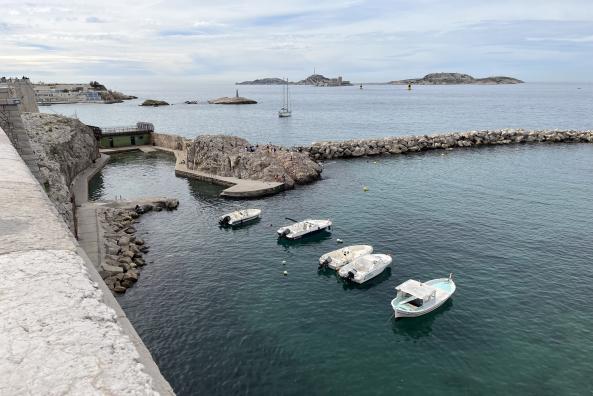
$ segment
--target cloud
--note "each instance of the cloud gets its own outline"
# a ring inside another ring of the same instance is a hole
[[[587,36],[573,37],[528,37],[527,40],[537,42],[548,42],[552,41],[561,42],[584,43],[593,43],[593,35],[585,35]]]
[[[56,47],[51,46],[43,44],[33,43],[24,43],[20,42],[20,43],[15,44],[22,48],[26,49],[30,49],[48,51],[55,51],[59,49]]]
[[[105,21],[95,16],[90,16],[85,19],[85,22],[90,23],[105,23]]]
[[[526,80],[554,80],[570,74],[575,79],[591,79],[587,70],[593,68],[590,45],[593,41],[593,3],[589,0],[500,0],[495,3],[484,0],[418,0],[414,1],[394,0],[345,1],[341,0],[252,0],[225,0],[224,4],[189,0],[151,1],[141,0],[89,2],[46,0],[25,3],[15,0],[4,0],[3,8],[11,13],[0,13],[0,55],[3,72],[17,75],[43,73],[45,77],[55,69],[55,80],[92,79],[95,74],[117,76],[124,75],[185,77],[199,79],[221,78],[231,81],[281,75],[298,81],[314,69],[331,76],[340,75],[354,81],[387,81],[447,69],[481,76],[489,74],[510,74]],[[567,60],[579,59],[579,62],[560,62],[559,58]],[[16,20],[13,15],[27,15]]]

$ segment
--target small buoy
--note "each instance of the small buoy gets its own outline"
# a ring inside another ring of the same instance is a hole
[[[343,243],[343,240],[338,238],[337,240],[336,238],[336,242],[339,243]]]
[[[286,261],[284,260],[282,260],[282,264],[286,264]]]
[[[284,276],[287,276],[289,274],[287,273],[289,272],[285,271],[283,272]]]
[[[375,164],[379,163],[377,161],[373,161],[374,165]]]
[[[368,191],[368,187],[366,186],[364,186],[363,189],[364,192],[367,192]]]

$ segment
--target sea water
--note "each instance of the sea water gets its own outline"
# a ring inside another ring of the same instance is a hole
[[[451,394],[588,394],[593,392],[593,307],[590,303],[593,265],[593,144],[542,145],[493,147],[328,162],[324,165],[323,180],[263,199],[236,201],[219,198],[220,187],[174,176],[174,160],[165,153],[117,155],[91,183],[92,199],[154,195],[175,196],[181,201],[178,211],[144,214],[137,228],[150,249],[138,283],[117,299],[178,394],[263,394],[286,395],[317,394]],[[383,274],[361,286],[345,284],[330,270],[318,270],[318,259],[321,254],[351,244],[373,244],[375,252],[390,254],[394,263]],[[434,312],[419,318],[393,320],[390,302],[395,295],[394,287],[410,278],[422,281],[448,276],[453,272],[458,289],[450,301]],[[292,243],[278,242],[275,229],[290,222],[286,218],[332,218],[332,232]],[[246,207],[262,208],[262,220],[239,229],[218,228],[218,215]]]
[[[91,181],[91,199],[161,195],[177,197],[181,203],[177,211],[145,214],[136,228],[151,248],[137,284],[117,298],[177,394],[262,394],[285,395],[320,394],[452,394],[531,394],[536,395],[589,394],[593,392],[593,311],[591,287],[593,263],[593,144],[540,144],[430,152],[325,162],[322,181],[263,199],[236,201],[219,198],[220,187],[174,176],[174,159],[165,153],[114,155],[108,165]],[[181,105],[181,101],[234,95],[235,86],[155,87],[137,90],[114,87],[142,98],[115,105],[63,105],[46,107],[41,110],[77,116],[85,123],[101,126],[129,125],[141,120],[155,123],[156,130],[191,137],[205,132],[241,135],[254,143],[307,144],[315,140],[344,139],[508,127],[582,129],[593,127],[593,86],[589,84],[526,84],[522,85],[414,87],[411,93],[398,85],[330,88],[292,87],[293,118],[278,119],[282,87],[239,87],[239,94],[259,101],[251,106]],[[390,254],[394,263],[382,275],[361,286],[345,284],[330,270],[317,270],[319,255],[350,244],[373,244],[375,252]],[[457,290],[452,299],[436,311],[421,318],[394,320],[390,304],[395,286],[410,278],[423,281],[450,275],[455,275]],[[275,229],[291,222],[285,218],[331,218],[333,231],[293,243],[278,242]],[[223,213],[249,207],[262,209],[262,220],[238,229],[220,229],[216,219]],[[175,105],[148,109],[137,106],[143,98],[166,99]]]

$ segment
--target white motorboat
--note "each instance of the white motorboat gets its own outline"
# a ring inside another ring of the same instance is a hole
[[[448,278],[440,278],[431,280],[423,283],[410,279],[396,287],[397,294],[395,299],[391,300],[391,304],[395,314],[395,318],[406,317],[415,317],[423,315],[437,309],[451,297],[455,291],[456,286],[451,273]]]
[[[281,227],[277,231],[279,237],[283,237],[289,239],[298,239],[306,235],[317,232],[331,229],[332,222],[329,219],[325,220],[317,220],[307,219],[300,222],[296,222],[292,225]]]
[[[381,254],[366,254],[355,259],[350,263],[343,266],[339,269],[338,273],[341,277],[355,282],[360,284],[369,280],[382,273],[391,263],[392,259],[389,255]]]
[[[225,214],[219,218],[219,224],[233,226],[237,225],[242,224],[249,221],[254,220],[260,217],[261,211],[260,209],[245,209]]]
[[[319,258],[319,267],[323,267],[326,266],[335,270],[339,269],[343,266],[350,263],[355,259],[359,257],[373,252],[373,247],[369,245],[352,245],[326,253]]]

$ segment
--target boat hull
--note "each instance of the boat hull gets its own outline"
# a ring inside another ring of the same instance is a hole
[[[237,226],[255,220],[259,218],[261,214],[261,209],[248,209],[246,210],[238,211],[226,214],[220,217],[219,222],[220,226]]]
[[[256,216],[253,216],[241,219],[231,222],[227,223],[231,226],[234,226],[243,224],[254,220],[259,219],[259,215],[254,215]]]
[[[392,263],[392,259],[390,256],[383,254],[368,254],[359,257],[355,260],[339,269],[337,274],[348,281],[360,284],[364,283],[374,278],[384,272]],[[368,260],[372,260],[372,264],[368,263]],[[368,264],[363,264],[366,260]]]
[[[300,222],[296,223],[290,226],[281,227],[277,232],[279,238],[285,238],[291,240],[301,239],[306,236],[328,230],[330,230],[332,224],[330,220],[307,220]]]
[[[359,257],[373,252],[373,247],[369,245],[352,245],[326,253],[320,257],[319,264],[321,267],[326,266],[331,269],[338,270],[343,266],[348,264]]]
[[[437,309],[445,303],[450,297],[450,295],[448,298],[444,300],[432,305],[428,308],[426,310],[418,311],[407,311],[396,308],[394,308],[394,316],[397,320],[397,318],[401,318],[418,317],[429,313]]]

